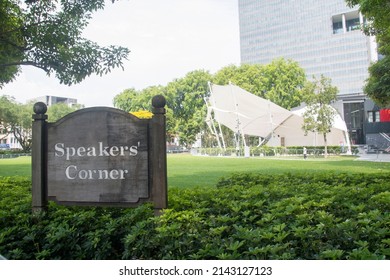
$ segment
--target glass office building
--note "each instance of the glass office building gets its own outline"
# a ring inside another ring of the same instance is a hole
[[[339,101],[335,106],[344,118],[348,126],[352,142],[356,144],[366,144],[365,124],[368,118],[366,110],[380,110],[374,103],[372,108],[365,107],[366,97],[363,93],[364,83],[368,76],[368,68],[370,64],[378,59],[375,38],[364,35],[359,27],[366,21],[356,7],[351,8],[347,6],[344,0],[239,0],[239,12],[241,63],[252,63],[266,64],[279,57],[296,60],[305,71],[309,80],[313,75],[318,77],[322,74],[332,79],[332,84],[339,88]]]

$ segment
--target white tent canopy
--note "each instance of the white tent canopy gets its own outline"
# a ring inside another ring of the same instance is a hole
[[[235,132],[239,132],[244,135],[248,135],[265,137],[286,119],[291,115],[291,112],[267,100],[252,94],[237,86],[233,85],[222,86],[218,85],[210,84],[211,92],[210,98],[211,106],[210,106],[214,113],[215,120],[226,126]]]
[[[223,86],[210,84],[210,95],[208,107],[208,123],[210,126],[211,114],[212,110],[214,113],[214,119],[220,124],[224,125],[233,131],[242,135],[246,135],[257,136],[269,139],[267,144],[270,146],[309,146],[324,145],[323,136],[316,133],[309,133],[306,137],[302,129],[304,108],[294,111],[289,111],[275,104],[270,101],[259,97],[237,86],[231,84]],[[333,127],[327,137],[328,141],[328,145],[339,145],[350,146],[347,130],[345,123],[341,118],[339,114],[336,114]]]

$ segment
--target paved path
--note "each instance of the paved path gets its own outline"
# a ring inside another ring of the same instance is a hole
[[[390,162],[390,154],[379,153],[377,154],[369,154],[361,153],[363,154],[358,154],[359,157],[355,160],[371,161],[378,162]]]

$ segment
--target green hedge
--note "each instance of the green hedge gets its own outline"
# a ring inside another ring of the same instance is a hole
[[[161,217],[154,217],[151,205],[144,205],[135,209],[63,207],[51,203],[47,214],[39,216],[31,215],[31,182],[22,178],[0,178],[0,254],[10,259],[390,259],[390,182],[387,174],[343,174],[325,173],[321,174],[291,174],[271,175],[237,174],[221,179],[216,187],[185,189],[173,188],[169,190],[169,208]]]
[[[23,150],[21,149],[11,149],[7,150],[0,150],[0,154],[23,154]]]
[[[265,156],[288,155],[303,155],[303,147],[301,146],[279,147],[261,146],[259,147],[250,147],[250,156]],[[220,148],[198,148],[199,153],[208,155],[213,156],[230,156],[236,153],[236,149],[232,147],[229,147],[224,150]],[[308,155],[316,156],[323,155],[325,150],[325,146],[306,146]],[[327,150],[329,154],[338,155],[346,152],[346,150],[342,151],[342,147],[340,146],[328,146]],[[352,154],[356,155],[358,152],[358,147],[352,147]],[[346,149],[345,146],[343,149]],[[243,151],[240,152],[243,153]]]

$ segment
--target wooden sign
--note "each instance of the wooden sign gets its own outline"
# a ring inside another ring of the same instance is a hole
[[[60,204],[71,205],[113,206],[132,207],[144,202],[153,202],[156,209],[167,208],[166,150],[165,125],[165,99],[161,96],[157,96],[152,101],[154,114],[152,119],[141,119],[118,109],[103,107],[90,108],[79,110],[68,115],[54,123],[46,123],[46,105],[39,102],[34,105],[33,140],[33,210],[40,210],[46,207],[48,200],[53,200]]]

